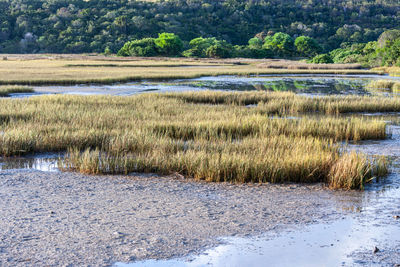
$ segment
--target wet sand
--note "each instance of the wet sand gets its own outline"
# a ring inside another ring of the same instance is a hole
[[[219,237],[227,236],[244,237],[255,236],[268,231],[277,232],[304,225],[338,219],[351,209],[337,208],[354,204],[354,199],[359,200],[359,192],[345,193],[338,198],[334,192],[324,189],[322,185],[242,185],[202,183],[170,177],[162,177],[147,175],[125,177],[121,176],[87,176],[73,173],[45,172],[34,170],[2,170],[0,174],[0,239],[0,265],[9,266],[80,265],[108,265],[117,262],[129,262],[147,259],[165,259],[199,254],[206,249],[221,244]]]

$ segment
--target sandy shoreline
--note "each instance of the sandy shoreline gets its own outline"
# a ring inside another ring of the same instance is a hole
[[[333,192],[324,189],[322,185],[242,185],[203,183],[175,179],[170,177],[142,176],[123,177],[119,176],[87,176],[73,173],[45,172],[30,170],[9,170],[0,172],[0,218],[0,236],[1,240],[0,255],[0,265],[32,265],[36,266],[51,265],[107,265],[116,262],[128,262],[145,259],[163,259],[201,253],[205,248],[216,245],[220,236],[250,236],[273,230],[285,229],[291,226],[320,222],[340,217],[344,213],[337,209],[337,201],[345,204],[346,199],[353,200],[359,197],[357,192],[344,192],[338,200]]]

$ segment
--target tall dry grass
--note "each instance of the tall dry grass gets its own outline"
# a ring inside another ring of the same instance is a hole
[[[389,74],[391,76],[400,76],[400,67],[393,66],[391,67],[379,67],[371,69],[374,71],[380,72],[382,71]]]
[[[254,64],[233,65],[223,61],[214,60],[212,64],[219,66],[210,68],[204,67],[212,61],[207,62],[183,59],[178,59],[165,61],[157,60],[134,60],[133,64],[129,61],[118,61],[118,63],[110,63],[109,59],[100,60],[100,59],[95,60],[87,59],[83,60],[64,58],[58,59],[38,59],[26,60],[20,59],[16,60],[11,58],[0,65],[0,84],[38,85],[57,84],[67,84],[98,83],[107,84],[119,82],[125,82],[143,79],[164,79],[195,78],[205,76],[232,75],[286,74],[370,74],[375,73],[368,70],[348,69],[328,69],[313,70],[301,69],[263,69]],[[189,68],[181,65],[189,65],[193,66]]]
[[[343,118],[322,112],[320,117],[303,115],[301,119],[284,118],[287,114],[299,113],[297,102],[304,98],[288,93],[229,93],[205,91],[196,93],[150,94],[128,97],[106,96],[43,96],[21,100],[0,99],[0,153],[5,156],[36,152],[69,151],[59,165],[66,170],[95,174],[106,173],[153,172],[165,174],[176,172],[199,180],[241,182],[326,182],[333,186],[335,182],[345,188],[362,188],[354,182],[350,187],[337,180],[354,179],[353,170],[359,165],[371,166],[374,171],[378,165],[365,157],[355,158],[354,164],[342,165],[348,155],[342,152],[337,142],[354,140],[381,139],[386,138],[385,123],[379,120],[353,117]],[[301,109],[304,113],[323,110],[327,104],[344,101],[339,97],[330,97],[324,100],[310,99],[317,102],[309,109],[310,102]],[[347,110],[361,108],[364,98],[358,98],[359,104],[355,105],[349,100]],[[365,180],[376,172],[372,171],[362,176]],[[258,103],[257,107],[248,108],[247,103]],[[336,169],[341,169],[342,176],[338,176]],[[287,108],[278,108],[284,102]],[[277,118],[268,115],[282,115]]]
[[[400,91],[400,81],[388,80],[373,80],[375,81],[371,81],[367,86],[368,89],[386,89],[394,91]]]
[[[362,69],[362,68],[361,64],[319,64],[307,63],[299,61],[279,60],[274,62],[262,63],[258,65],[259,68],[276,69],[300,70],[358,70]]]

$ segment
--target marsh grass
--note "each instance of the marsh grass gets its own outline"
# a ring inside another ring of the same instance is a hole
[[[201,68],[208,67],[217,67],[222,65],[213,65],[199,64],[195,65],[191,64],[183,64],[178,62],[174,64],[121,64],[66,64],[65,67],[92,67],[90,68],[104,67],[131,68],[144,68],[165,67],[171,67],[169,68],[177,67],[181,68],[194,67],[203,67]],[[225,65],[228,66],[234,66],[232,65]]]
[[[327,182],[331,187],[360,188],[372,176],[387,168],[361,155],[349,155],[343,152],[338,144],[342,141],[351,141],[386,138],[386,124],[380,120],[353,117],[347,118],[329,115],[326,106],[333,105],[335,111],[359,110],[367,99],[361,98],[344,100],[340,97],[315,98],[299,107],[297,102],[306,101],[303,97],[289,93],[255,92],[233,93],[204,91],[197,92],[166,94],[148,94],[129,97],[105,96],[62,96],[52,95],[20,100],[0,99],[0,153],[5,156],[39,152],[68,151],[67,156],[59,162],[62,169],[91,174],[143,172],[153,172],[163,174],[178,173],[195,179],[216,182],[271,182],[275,183],[296,182]],[[379,110],[381,98],[372,98],[370,105]],[[290,119],[285,116],[304,111],[301,119]],[[308,116],[307,112],[321,111],[321,117]],[[256,107],[248,108],[247,103],[257,103]],[[344,103],[338,109],[333,103]],[[362,183],[350,182],[359,179]],[[271,119],[270,115],[280,116]],[[391,105],[400,105],[394,101]]]
[[[0,86],[0,97],[8,97],[11,95],[9,94],[18,93],[30,93],[34,92],[33,88],[28,87],[24,86],[14,86],[10,85],[8,86]]]
[[[196,78],[204,76],[235,75],[289,74],[372,74],[381,72],[372,72],[368,70],[348,69],[323,69],[319,70],[297,69],[281,69],[259,68],[256,63],[252,64],[245,64],[241,65],[223,61],[219,65],[217,60],[206,62],[190,61],[186,59],[178,59],[166,61],[146,60],[135,60],[133,64],[128,61],[121,61],[117,64],[112,63],[108,60],[89,60],[91,59],[80,60],[72,58],[68,59],[60,58],[62,59],[41,59],[23,60],[23,59],[3,61],[0,67],[0,84],[39,85],[47,85],[54,84],[67,85],[88,83],[109,84],[119,82],[126,82],[145,79],[169,79]],[[214,64],[220,66],[210,68],[204,67],[208,64]],[[196,65],[189,68],[181,65],[190,65]],[[92,65],[97,67],[87,67]]]
[[[362,154],[358,154],[355,152],[350,152],[342,155],[340,159],[332,166],[328,175],[328,183],[331,188],[336,189],[342,188],[345,189],[351,189],[358,188],[363,189],[365,183],[369,182],[377,176],[377,177],[386,175],[388,173],[387,160],[383,157],[378,158],[371,161],[367,159],[366,155]]]
[[[358,70],[363,68],[360,64],[315,64],[307,63],[299,61],[288,61],[282,60],[282,61],[263,63],[262,63],[257,66],[261,68],[276,69],[299,70]]]
[[[186,92],[178,94],[170,93],[165,94],[165,97],[172,98],[176,98],[182,100],[187,103],[219,105],[217,104],[236,105],[242,106],[249,105],[256,105],[255,109],[260,113],[269,114],[277,114],[282,116],[289,115],[294,115],[306,113],[315,113],[323,115],[337,115],[346,113],[367,112],[400,112],[400,101],[395,98],[390,98],[375,96],[324,96],[311,98],[307,96],[301,96],[291,92],[264,92],[260,91],[256,92],[227,92],[205,91],[204,93]]]
[[[391,76],[400,76],[400,67],[393,66],[391,67],[379,67],[371,69],[374,71],[378,71],[378,72],[382,71],[389,74]]]
[[[399,90],[400,92],[400,83],[399,81],[389,80],[374,80],[376,81],[371,81],[367,86],[368,89],[386,89],[398,92]]]

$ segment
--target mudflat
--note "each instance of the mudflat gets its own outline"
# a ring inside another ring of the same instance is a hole
[[[129,262],[146,259],[164,259],[197,254],[219,243],[218,237],[229,236],[251,236],[270,231],[279,231],[287,228],[338,218],[344,213],[337,209],[337,199],[334,191],[326,190],[321,184],[313,185],[290,185],[208,183],[196,182],[174,176],[163,177],[152,175],[106,176],[89,176],[75,173],[47,172],[32,170],[5,170],[0,172],[0,265],[10,266],[79,265],[108,265],[117,262]],[[358,198],[358,192],[344,193],[345,198]]]

